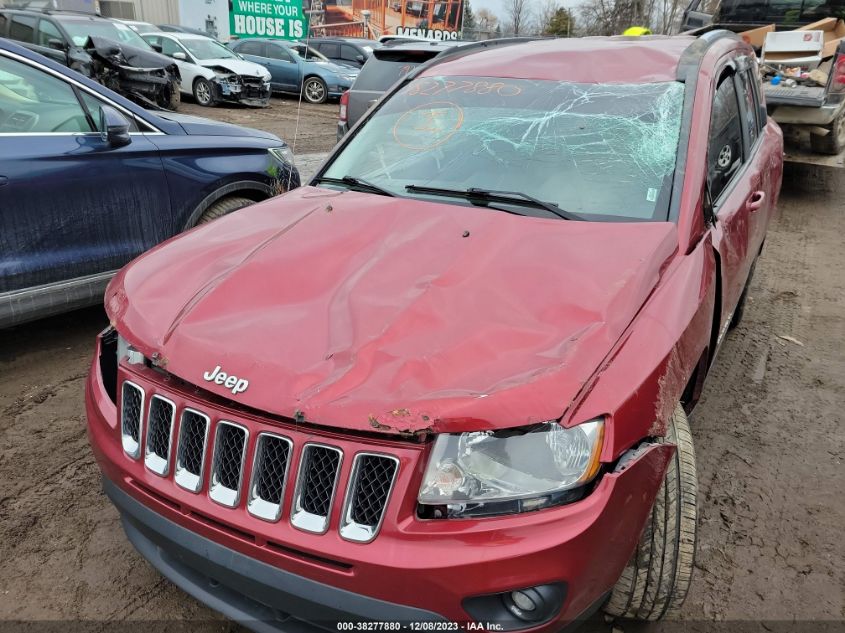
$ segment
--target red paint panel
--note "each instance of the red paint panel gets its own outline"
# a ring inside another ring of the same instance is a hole
[[[627,38],[579,38],[535,41],[520,45],[517,60],[516,51],[509,47],[494,48],[439,64],[425,72],[423,76],[468,76],[518,78],[586,83],[643,83],[675,80],[678,61],[684,50],[696,40],[692,37],[680,36],[670,38],[652,37],[642,40]]]
[[[157,353],[169,372],[214,393],[267,412],[290,417],[300,410],[308,421],[340,428],[394,432],[473,430],[510,427],[559,417],[612,348],[657,283],[662,267],[678,248],[675,226],[668,223],[588,223],[520,217],[488,210],[346,192],[342,194],[304,187],[222,219],[163,246],[126,267],[107,290],[107,310],[120,331],[150,357]],[[203,374],[219,365],[227,374],[250,380],[249,389],[234,396],[227,387],[203,381]]]

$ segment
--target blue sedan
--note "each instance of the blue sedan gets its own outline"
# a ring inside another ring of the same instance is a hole
[[[358,74],[359,69],[341,66],[332,62],[318,51],[302,42],[277,40],[266,38],[254,38],[229,42],[229,46],[245,59],[258,63],[267,68],[271,75],[271,87],[274,91],[301,94],[304,99],[310,103],[324,103],[327,99],[340,97],[342,93],[350,88]]]
[[[172,113],[147,111],[81,75],[6,40],[0,39],[0,328],[99,302],[108,280],[124,263],[179,232],[301,184],[290,151],[283,141],[269,133]]]

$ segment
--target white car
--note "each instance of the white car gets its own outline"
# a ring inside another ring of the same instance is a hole
[[[144,33],[143,38],[156,49],[175,60],[181,75],[181,93],[192,94],[199,105],[212,106],[221,101],[239,102],[247,105],[265,107],[269,104],[271,89],[271,76],[268,70],[259,64],[245,60],[238,54],[211,38],[194,34],[170,32]]]
[[[115,21],[123,24],[127,26],[137,33],[142,35],[148,33],[156,33],[162,31],[158,27],[150,23],[141,21],[113,18],[111,18]]]

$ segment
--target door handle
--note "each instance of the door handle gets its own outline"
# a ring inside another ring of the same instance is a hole
[[[746,203],[746,207],[750,212],[754,212],[760,209],[763,205],[765,201],[766,196],[764,191],[754,191],[748,199]]]

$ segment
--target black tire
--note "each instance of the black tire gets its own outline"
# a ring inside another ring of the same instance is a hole
[[[640,620],[656,620],[678,612],[687,595],[693,569],[697,534],[697,477],[692,439],[686,414],[679,403],[675,409],[665,437],[656,441],[676,444],[677,449],[670,463],[636,550],[616,584],[604,609],[609,615]]]
[[[756,266],[756,258],[749,272],[747,280],[733,314],[729,327],[729,329],[734,329],[740,324],[744,315],[749,290]]]
[[[256,201],[247,198],[236,196],[230,196],[217,201],[208,207],[201,215],[195,224],[199,225],[204,224],[212,221],[230,213],[250,205]]]
[[[195,80],[193,87],[193,94],[194,98],[199,105],[207,107],[211,107],[215,105],[214,90],[212,84],[207,80],[203,78],[199,78]]]
[[[326,85],[324,81],[318,77],[307,77],[303,83],[302,88],[302,95],[305,100],[310,103],[317,104],[325,103],[328,97],[328,93]]]
[[[845,110],[842,111],[828,128],[830,130],[829,134],[823,136],[811,134],[810,137],[811,147],[814,152],[829,155],[836,155],[845,150]]]

